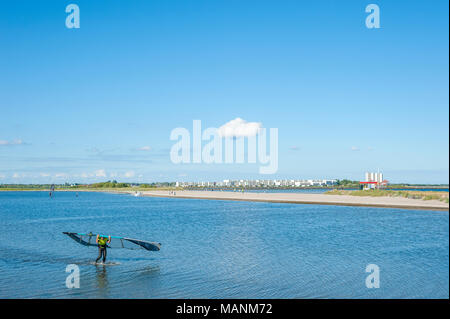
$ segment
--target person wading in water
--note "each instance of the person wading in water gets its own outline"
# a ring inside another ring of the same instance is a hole
[[[96,264],[103,256],[103,263],[105,263],[107,254],[107,243],[108,245],[111,241],[111,236],[108,237],[108,240],[106,237],[102,237],[98,235],[97,234],[96,241],[97,245],[98,243],[99,254],[97,259],[96,260]]]

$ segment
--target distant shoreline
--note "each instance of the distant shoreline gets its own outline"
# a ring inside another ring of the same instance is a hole
[[[369,207],[388,208],[394,208],[416,210],[424,210],[449,211],[449,204],[438,200],[427,200],[398,197],[379,197],[323,194],[286,192],[285,193],[253,192],[212,191],[194,190],[176,190],[172,189],[162,190],[142,190],[138,189],[134,190],[120,189],[58,189],[54,192],[96,192],[116,194],[128,194],[132,195],[139,191],[141,196],[168,198],[200,199],[213,200],[224,200],[279,203],[302,204]],[[6,189],[2,191],[42,191],[47,192],[50,190],[40,189]],[[174,191],[176,195],[172,195]]]
[[[305,204],[328,205],[391,208],[449,211],[449,204],[435,200],[429,200],[413,199],[397,197],[369,197],[341,195],[316,194],[298,193],[251,193],[212,191],[175,191],[176,195],[172,195],[167,191],[141,191],[142,196],[174,198],[220,200],[250,201],[257,202],[289,203],[294,204]],[[127,193],[134,194],[134,192],[125,192]]]
[[[183,188],[179,187],[154,187],[150,188],[142,187],[119,187],[115,188],[105,187],[57,187],[53,190],[58,191],[105,191],[114,190],[121,191],[164,191],[168,190],[183,191],[208,191],[212,190],[217,191],[231,191],[244,189],[246,191],[274,191],[297,190],[337,190],[359,190],[359,187],[344,186],[322,187],[315,186],[305,187],[244,187],[239,186],[231,187],[187,187]],[[411,190],[429,189],[444,190],[449,190],[449,185],[392,185],[384,188],[386,190],[396,190],[400,189]],[[0,191],[50,191],[50,187],[0,187]]]

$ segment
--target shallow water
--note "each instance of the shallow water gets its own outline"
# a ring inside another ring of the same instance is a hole
[[[448,212],[420,211],[378,208],[308,205],[143,197],[124,195],[80,192],[78,196],[71,192],[58,192],[50,199],[47,192],[0,192],[0,298],[449,298],[449,223]],[[84,247],[63,234],[62,231],[110,233],[163,243],[160,252],[152,252],[108,249],[108,260],[112,265],[101,266],[92,264],[97,254],[96,247]],[[367,264],[376,263],[380,269],[380,289],[368,289],[365,285]],[[66,289],[66,266],[70,264],[77,264],[80,269],[80,289]]]

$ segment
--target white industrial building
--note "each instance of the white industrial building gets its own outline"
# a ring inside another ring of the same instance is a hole
[[[383,174],[380,172],[375,172],[377,173],[371,172],[366,172],[365,175],[365,181],[360,182],[360,184],[364,190],[375,189],[377,189],[386,186],[388,182],[387,180],[383,180]]]

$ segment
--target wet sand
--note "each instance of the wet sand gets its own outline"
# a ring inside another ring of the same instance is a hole
[[[449,204],[436,200],[431,200],[411,199],[400,197],[368,197],[344,195],[313,194],[301,193],[249,193],[221,191],[175,191],[176,195],[172,195],[169,191],[141,191],[142,196],[201,199],[218,200],[256,201],[261,202],[289,203],[302,204],[336,205],[349,206],[356,206],[377,207],[410,209],[433,210],[449,211]],[[128,192],[132,194],[135,192]]]

